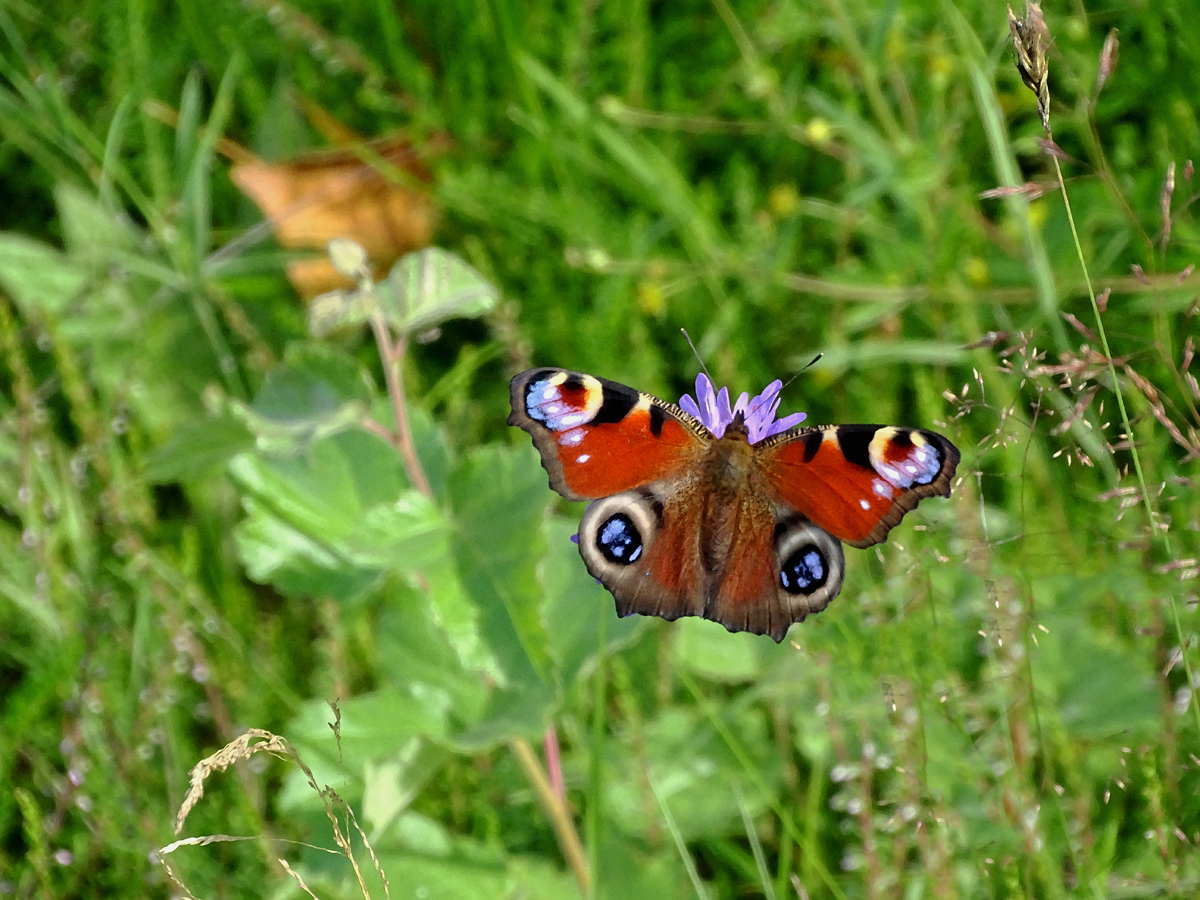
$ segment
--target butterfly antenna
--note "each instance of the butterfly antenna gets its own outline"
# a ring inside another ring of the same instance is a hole
[[[784,389],[785,390],[805,371],[817,363],[824,356],[823,352],[817,354],[811,361],[791,376],[781,389],[781,394]]]
[[[688,333],[686,328],[681,328],[681,332],[699,363],[701,369],[709,379],[711,384],[712,378],[703,360]]]
[[[791,376],[780,388],[779,395],[782,395],[785,390],[806,370],[817,363],[823,357],[824,353],[818,353],[811,361]],[[750,407],[747,411],[748,415],[756,411],[756,406],[752,403]],[[761,394],[753,398],[761,403]]]

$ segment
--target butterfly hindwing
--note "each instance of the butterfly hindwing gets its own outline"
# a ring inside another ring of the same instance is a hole
[[[579,549],[589,572],[613,594],[619,615],[637,614],[658,616],[670,620],[683,616],[703,616],[707,579],[701,555],[699,505],[690,501],[693,487],[686,475],[682,480],[664,482],[618,494],[589,505],[579,526]]]
[[[700,455],[711,438],[702,425],[683,411],[652,396],[608,380],[559,368],[540,368],[525,371],[512,379],[510,391],[512,410],[507,422],[528,431],[539,451],[552,488],[570,500],[590,500],[609,496],[681,473]]]
[[[760,442],[764,471],[781,499],[824,530],[854,547],[867,547],[885,540],[888,531],[925,496],[948,496],[960,453],[954,445],[941,435],[925,430],[875,425],[838,425],[795,429]]]

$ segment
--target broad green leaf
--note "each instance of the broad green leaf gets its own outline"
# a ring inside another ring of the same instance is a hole
[[[285,732],[314,774],[318,785],[335,785],[346,800],[361,798],[366,776],[388,763],[392,764],[391,773],[406,772],[418,783],[428,775],[428,768],[439,755],[427,756],[421,752],[421,741],[428,739],[439,740],[446,735],[448,711],[447,698],[419,694],[401,687],[388,687],[352,698],[338,698],[337,703],[340,714],[339,736],[336,740],[332,730],[335,714],[326,698],[307,701]],[[297,771],[292,774],[281,802],[284,808],[321,802],[307,786],[303,774]]]
[[[758,785],[764,784],[774,792],[783,774],[778,749],[766,730],[766,721],[759,710],[723,708],[718,713],[755,770],[748,774],[743,763],[697,707],[672,706],[644,727],[637,752],[627,741],[613,742],[605,752],[605,764],[610,784],[605,796],[608,811],[628,834],[642,834],[658,825],[656,804],[644,779],[638,774],[643,763],[685,838],[741,833],[742,826],[733,787],[738,785],[755,815],[767,808],[767,801]]]
[[[543,529],[546,550],[538,572],[545,592],[543,616],[548,642],[548,650],[557,666],[562,687],[566,690],[594,660],[601,647],[602,635],[604,651],[611,653],[633,641],[644,625],[644,617],[634,616],[618,618],[611,596],[587,571],[571,538],[578,529],[578,520],[553,516],[546,519]]]
[[[401,332],[422,331],[453,318],[477,317],[491,310],[497,301],[497,290],[474,269],[454,254],[436,247],[432,247],[403,257],[393,268],[385,280],[378,285],[380,308],[391,325]]]
[[[235,400],[228,401],[229,412],[254,435],[260,449],[266,451],[295,451],[330,435],[360,426],[367,413],[372,397],[371,386],[365,373],[355,360],[320,345],[303,345],[289,349],[286,364],[269,373],[253,403],[248,405]]]
[[[249,430],[231,414],[220,414],[210,417],[184,422],[172,433],[165,444],[157,448],[148,455],[142,474],[152,484],[179,480],[184,481],[200,477],[226,465],[235,456],[252,448],[255,440]]]
[[[499,900],[569,900],[580,897],[577,885],[567,873],[540,857],[527,857],[511,860],[489,859],[481,847],[473,853],[460,837],[454,843],[452,852],[444,856],[400,852],[383,850],[379,854],[380,863],[388,877],[392,897],[437,898],[441,900],[480,900],[484,898]]]
[[[64,241],[68,252],[73,258],[97,265],[111,265],[114,254],[121,256],[134,251],[140,236],[128,218],[115,212],[94,194],[70,183],[63,182],[55,186],[55,199],[62,225]]]
[[[481,629],[511,688],[526,692],[532,686],[545,684],[551,673],[546,636],[541,617],[541,589],[536,577],[536,564],[543,550],[541,524],[549,496],[545,486],[545,476],[534,455],[523,449],[485,445],[459,461],[450,479],[450,495],[457,534],[452,546],[463,586],[479,611]]]
[[[363,814],[374,833],[381,833],[400,817],[424,787],[450,757],[450,751],[439,745],[415,737],[410,739],[394,753],[380,760],[368,759],[363,766]]]
[[[351,290],[335,290],[315,298],[308,310],[309,328],[315,336],[324,336],[338,329],[366,323],[377,310],[391,327],[402,333],[427,330],[453,318],[470,318],[484,315],[494,307],[498,297],[496,289],[468,264],[452,253],[437,247],[431,247],[402,257],[383,281]]]
[[[777,648],[774,642],[762,636],[745,633],[730,634],[721,624],[691,617],[678,620],[671,632],[670,654],[673,664],[690,670],[704,679],[729,683],[740,683],[757,679],[762,671],[765,653]],[[764,640],[772,646],[766,648]]]
[[[489,694],[489,683],[494,683],[496,664],[487,654],[486,646],[472,644],[465,653],[456,622],[445,621],[446,613],[433,598],[444,593],[461,593],[454,565],[448,560],[435,562],[422,570],[423,583],[420,587],[400,585],[382,595],[382,607],[374,623],[372,641],[378,656],[376,666],[383,683],[403,687],[419,696],[432,695],[445,699],[450,730],[456,732],[475,723],[483,713]],[[472,622],[472,636],[477,639]]]
[[[534,738],[544,731],[557,698],[550,686],[539,682],[533,682],[510,688],[498,688],[491,693],[478,721],[453,736],[453,745],[459,752],[474,754],[486,751],[515,737]]]
[[[1079,616],[1072,622],[1061,620],[1047,634],[1039,633],[1038,642],[1031,650],[1035,687],[1043,698],[1046,712],[1057,716],[1070,734],[1081,739],[1101,739],[1120,736],[1126,743],[1142,740],[1162,729],[1162,702],[1150,660],[1102,637]]]
[[[307,320],[310,333],[317,338],[325,337],[340,329],[364,324],[370,321],[371,315],[378,307],[378,298],[374,291],[339,289],[319,295],[312,300],[307,311]]]
[[[234,531],[240,553],[253,579],[271,582],[289,594],[314,596],[327,591],[345,600],[357,595],[387,571],[412,572],[446,556],[447,524],[437,509],[418,492],[401,490],[395,452],[373,436],[358,432],[346,432],[313,444],[303,455],[283,457],[244,453],[233,460],[229,469],[241,488],[248,518]]]
[[[15,233],[0,233],[0,286],[27,314],[43,310],[48,312],[55,318],[66,310],[87,284],[89,275],[86,268],[72,261],[71,257],[42,242]]]

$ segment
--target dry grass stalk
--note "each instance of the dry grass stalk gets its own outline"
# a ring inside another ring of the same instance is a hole
[[[1008,10],[1008,22],[1017,60],[1017,67],[1024,83],[1035,94],[1043,127],[1047,134],[1051,133],[1049,114],[1048,63],[1046,53],[1049,39],[1039,2],[1027,2],[1024,19],[1018,19],[1009,5]]]
[[[389,884],[381,865],[366,835],[349,806],[329,787],[319,788],[312,772],[292,745],[284,738],[262,729],[248,729],[245,733],[194,766],[190,773],[190,785],[176,819],[176,835],[181,831],[188,815],[203,796],[205,782],[209,776],[223,771],[232,765],[264,751],[291,760],[303,771],[309,786],[323,799],[327,817],[332,824],[334,839],[354,871],[362,896],[368,900],[370,895],[350,841],[334,808],[335,803],[341,806],[368,853],[383,884],[385,897],[390,897]],[[202,846],[213,843],[257,839],[231,835],[205,835],[177,841],[158,850],[160,860],[181,846]],[[306,885],[284,860],[278,859],[279,864],[297,880],[303,890],[312,895]],[[177,885],[187,891],[171,868],[163,861],[164,867]]]
[[[1173,160],[1168,164],[1163,188],[1160,197],[1160,206],[1163,224],[1160,242],[1160,251],[1165,253],[1170,238],[1172,226],[1171,213],[1171,200],[1175,185],[1175,164]]]
[[[1094,90],[1094,95],[1098,95],[1112,74],[1116,67],[1119,55],[1118,29],[1112,28],[1106,36],[1100,57],[1096,83]]]

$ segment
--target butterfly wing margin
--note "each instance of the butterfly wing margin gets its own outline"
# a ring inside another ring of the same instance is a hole
[[[553,489],[570,500],[594,500],[682,474],[713,438],[703,425],[684,411],[653,396],[609,380],[563,369],[546,367],[526,370],[513,378],[510,385],[511,412],[507,421],[531,434]]]
[[[926,496],[950,496],[951,483],[961,456],[957,448],[943,436],[927,430],[875,425],[838,425],[791,430],[758,443],[764,473],[781,500],[825,531],[854,547],[865,548],[885,540],[889,531]]]

